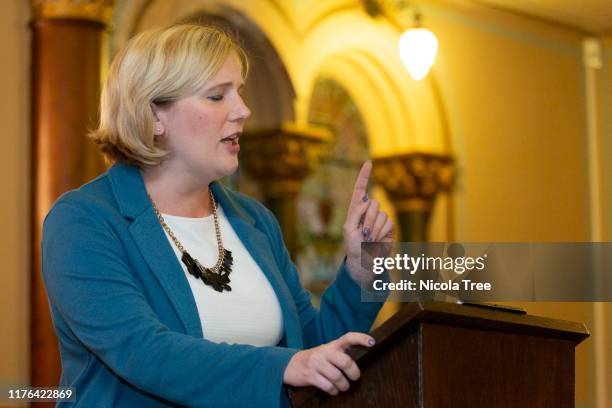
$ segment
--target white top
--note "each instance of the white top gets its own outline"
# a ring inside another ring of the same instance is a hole
[[[223,244],[226,249],[232,252],[234,262],[230,276],[231,291],[218,292],[190,274],[180,259],[182,255],[166,232],[167,237],[185,273],[195,299],[205,339],[216,342],[247,344],[258,346],[276,346],[282,337],[283,331],[282,312],[276,295],[267,278],[242,243],[224,214],[219,205],[218,210]],[[218,252],[213,215],[201,218],[190,218],[162,214],[167,224],[188,253],[206,267],[212,267],[217,262]]]

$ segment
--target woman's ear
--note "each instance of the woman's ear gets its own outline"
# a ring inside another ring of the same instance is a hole
[[[153,115],[154,119],[153,126],[153,132],[155,136],[159,136],[163,135],[165,130],[164,127],[163,123],[160,121],[159,108],[155,103],[151,103],[150,105]]]

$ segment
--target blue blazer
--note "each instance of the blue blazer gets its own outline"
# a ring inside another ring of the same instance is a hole
[[[42,246],[42,269],[61,353],[62,367],[61,385],[76,388],[76,403],[71,407],[166,407],[170,406],[221,407],[251,406],[272,407],[289,405],[283,386],[284,369],[295,352],[336,339],[348,331],[368,332],[382,303],[362,303],[360,288],[349,275],[345,266],[341,266],[334,282],[323,294],[320,311],[311,306],[310,295],[300,284],[298,274],[285,248],[278,223],[270,211],[256,201],[213,182],[210,188],[237,234],[271,283],[282,309],[284,336],[276,347],[257,347],[240,344],[214,343],[203,338],[207,324],[202,327],[189,284],[152,208],[139,169],[118,163],[102,175],[78,189],[64,194],[54,205],[44,222]]]

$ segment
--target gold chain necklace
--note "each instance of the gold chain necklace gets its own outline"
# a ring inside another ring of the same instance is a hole
[[[195,277],[201,279],[207,286],[212,286],[214,290],[221,292],[225,290],[231,291],[229,274],[230,275],[233,262],[233,257],[231,252],[223,247],[221,233],[216,204],[212,191],[208,190],[213,209],[213,213],[218,251],[218,258],[216,263],[213,267],[209,268],[202,266],[199,261],[191,256],[186,250],[169,227],[149,194],[149,198],[152,204],[154,210],[161,225],[168,234],[178,249],[182,254],[181,260],[185,265],[189,273]]]

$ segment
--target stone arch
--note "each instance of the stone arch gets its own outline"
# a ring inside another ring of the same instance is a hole
[[[112,41],[112,48],[116,49],[126,42],[133,34],[150,27],[167,24],[171,22],[198,22],[219,26],[232,35],[243,45],[249,55],[250,65],[249,77],[245,87],[245,98],[252,112],[252,116],[247,123],[247,129],[263,129],[279,127],[282,122],[294,122],[294,108],[295,93],[289,76],[282,60],[274,47],[263,31],[247,16],[239,10],[220,2],[206,2],[198,5],[180,9],[169,20],[166,15],[148,18],[143,17],[143,13],[154,5],[152,1],[144,2],[140,1],[141,13],[125,12],[125,21],[120,23]]]
[[[303,75],[296,85],[297,94],[304,98],[308,98],[306,91],[321,71],[341,82],[354,99],[362,112],[367,126],[373,155],[384,155],[391,152],[404,152],[414,150],[447,153],[452,150],[447,132],[447,120],[431,74],[424,81],[415,81],[410,78],[399,58],[395,45],[400,33],[391,26],[383,27],[373,24],[364,13],[353,10],[347,10],[320,21],[311,28],[302,45],[303,53],[313,56],[303,68]],[[333,35],[333,41],[323,41]]]

